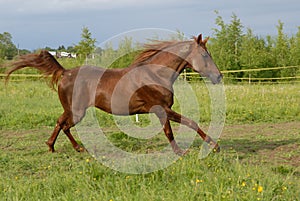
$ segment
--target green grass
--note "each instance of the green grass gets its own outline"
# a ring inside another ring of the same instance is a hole
[[[300,84],[280,84],[276,85],[225,85],[226,97],[226,124],[242,124],[247,123],[300,121],[300,110],[299,103],[300,97],[299,88]],[[63,110],[61,106],[56,92],[48,88],[44,81],[23,81],[19,82],[10,82],[6,87],[3,85],[0,91],[1,102],[0,109],[0,129],[28,129],[46,126],[54,127],[58,117],[62,114]],[[206,86],[202,83],[191,83],[192,86],[198,99],[201,124],[207,124],[211,121],[210,100]],[[97,111],[100,125],[105,127],[114,125],[113,117],[100,111]],[[173,109],[180,111],[176,100]],[[146,115],[140,117],[146,121],[148,116]],[[189,117],[193,117],[192,111]]]
[[[218,154],[213,154],[202,160],[198,158],[200,139],[195,141],[188,154],[172,164],[168,168],[147,174],[137,175],[127,174],[114,171],[102,165],[91,157],[88,153],[78,153],[73,150],[65,136],[60,136],[56,147],[58,151],[53,154],[47,152],[43,139],[47,139],[49,135],[49,129],[18,131],[2,131],[0,142],[1,151],[0,156],[0,197],[9,200],[115,200],[254,200],[298,200],[300,191],[300,175],[299,162],[293,165],[290,160],[300,156],[299,149],[300,142],[299,135],[299,125],[283,123],[279,124],[246,125],[247,131],[240,126],[230,126],[226,128],[220,142],[223,147],[222,152]],[[282,126],[290,128],[283,138],[280,134]],[[167,141],[162,134],[161,141]],[[287,149],[291,145],[295,150]],[[256,133],[259,127],[261,132]],[[271,131],[273,136],[268,136]],[[237,132],[244,129],[244,132]]]
[[[300,132],[299,84],[261,85],[226,85],[226,124],[220,139],[222,150],[217,154],[210,154],[207,158],[200,160],[198,156],[202,140],[197,136],[187,155],[174,162],[167,168],[147,174],[128,174],[114,171],[104,166],[87,153],[78,153],[74,151],[70,143],[62,133],[59,137],[56,146],[57,153],[52,154],[47,152],[47,147],[44,143],[49,136],[62,110],[56,92],[50,90],[45,83],[38,81],[10,82],[7,87],[1,87],[0,122],[0,196],[1,200],[97,200],[112,201],[123,200],[248,200],[298,200],[300,196]],[[102,127],[107,128],[109,139],[117,146],[125,150],[133,150],[137,153],[146,153],[168,144],[166,137],[162,133],[149,140],[138,141],[115,130],[112,116],[103,113],[97,112]],[[200,102],[201,124],[206,131],[210,120],[210,110],[206,87],[200,84],[192,83],[193,88],[197,91],[197,96]],[[147,117],[142,116],[141,122],[147,122]],[[174,108],[179,108],[175,103]]]

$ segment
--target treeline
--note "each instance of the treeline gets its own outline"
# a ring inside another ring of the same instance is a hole
[[[23,49],[22,50],[18,49],[16,45],[12,42],[12,35],[8,32],[4,32],[1,34],[0,32],[0,63],[2,59],[3,60],[9,60],[13,59],[16,55],[21,54],[25,54],[30,53],[30,51]]]
[[[255,35],[252,30],[253,29],[248,28],[244,32],[244,27],[239,18],[233,13],[230,23],[225,23],[221,16],[218,16],[215,21],[218,28],[214,29],[214,35],[210,41],[209,48],[213,56],[214,60],[222,70],[236,70],[275,67],[292,66],[300,66],[300,28],[299,26],[296,35],[289,36],[283,32],[284,22],[279,21],[277,27],[277,36],[272,36],[268,35],[264,37]],[[299,68],[286,68],[288,69],[251,72],[251,76],[258,78],[292,77],[296,75]],[[248,77],[248,72],[242,72],[240,73],[236,73],[232,76],[244,77]]]
[[[221,16],[217,16],[215,22],[217,28],[215,28],[208,45],[214,60],[221,70],[228,70],[232,71],[237,70],[269,68],[270,67],[300,66],[300,25],[297,33],[292,35],[288,35],[284,33],[284,23],[278,20],[277,31],[277,35],[257,36],[251,28],[245,28],[240,19],[233,13],[230,23],[226,23]],[[96,41],[92,37],[88,29],[84,26],[82,34],[82,41],[74,47],[68,47],[60,46],[57,50],[67,50],[72,51],[81,50],[81,55],[87,56],[81,62],[113,68],[127,67],[141,50],[141,44],[137,44],[133,42],[132,38],[125,37],[119,44],[117,48],[113,47],[112,43],[107,43],[104,47],[100,48],[93,45]],[[24,54],[30,52],[25,50],[19,51],[11,41],[12,37],[9,33],[5,32],[0,35],[0,61],[6,59],[11,59],[20,54]],[[299,67],[276,70],[256,71],[251,72],[251,78],[267,78],[290,77],[294,77],[300,73]],[[249,77],[249,72],[239,72],[225,75],[228,77],[235,77],[242,78]],[[173,40],[181,40],[185,38],[183,33],[179,31],[169,38]],[[49,50],[55,50],[48,47],[45,48]],[[69,64],[65,60],[63,64]],[[89,53],[92,48],[93,54]]]
[[[221,16],[217,16],[215,22],[218,27],[213,30],[214,32],[209,41],[208,48],[215,62],[221,70],[230,71],[252,69],[258,69],[274,67],[298,66],[299,67],[274,70],[270,70],[246,72],[237,72],[226,74],[226,77],[248,78],[251,72],[251,78],[267,78],[290,77],[294,77],[300,73],[299,69],[300,63],[300,25],[298,28],[298,32],[294,35],[290,36],[284,33],[284,23],[278,20],[277,31],[277,35],[273,36],[269,35],[265,36],[256,36],[251,28],[245,29],[240,19],[234,14],[232,14],[230,23],[225,23]],[[133,44],[131,38],[125,38],[120,43],[118,48],[114,50],[111,44],[107,44],[101,51],[98,61],[100,65],[114,68],[128,66],[139,52],[141,48],[140,44]],[[169,37],[173,39],[180,40],[185,38],[182,32],[178,31],[178,33]]]

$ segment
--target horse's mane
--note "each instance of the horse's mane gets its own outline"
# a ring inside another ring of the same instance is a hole
[[[133,64],[143,63],[144,62],[150,58],[155,55],[159,52],[163,51],[164,49],[174,45],[180,42],[178,41],[167,41],[151,40],[152,43],[148,44],[144,44],[143,48],[145,49],[137,56],[133,62]]]

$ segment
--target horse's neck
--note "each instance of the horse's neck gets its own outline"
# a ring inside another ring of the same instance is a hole
[[[178,43],[162,49],[155,54],[148,58],[148,59],[138,63],[135,63],[124,70],[125,72],[130,71],[134,68],[138,67],[139,68],[147,68],[148,70],[147,71],[151,72],[157,76],[160,77],[160,80],[164,80],[167,82],[171,82],[172,85],[179,75],[189,63],[186,60],[186,59],[190,52],[191,48],[191,43],[189,42],[178,42]]]
[[[174,81],[189,63],[186,60],[187,55],[188,57],[189,51],[189,44],[185,45],[184,43],[184,45],[176,46],[172,48],[161,51],[147,62],[148,64],[152,64],[160,66],[167,69],[165,70],[171,72],[169,73],[173,80]]]

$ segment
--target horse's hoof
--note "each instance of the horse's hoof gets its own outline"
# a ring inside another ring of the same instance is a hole
[[[55,151],[54,146],[52,145],[47,141],[46,140],[45,144],[48,145],[49,149],[49,153],[50,152],[54,153]]]
[[[221,150],[220,151],[220,146],[217,144],[216,144],[213,149],[214,154],[215,153],[219,153]]]
[[[81,146],[78,146],[74,149],[78,152],[85,152],[85,148]]]
[[[190,151],[186,150],[186,151],[180,149],[175,151],[174,151],[176,155],[181,156],[187,155],[186,154]]]

